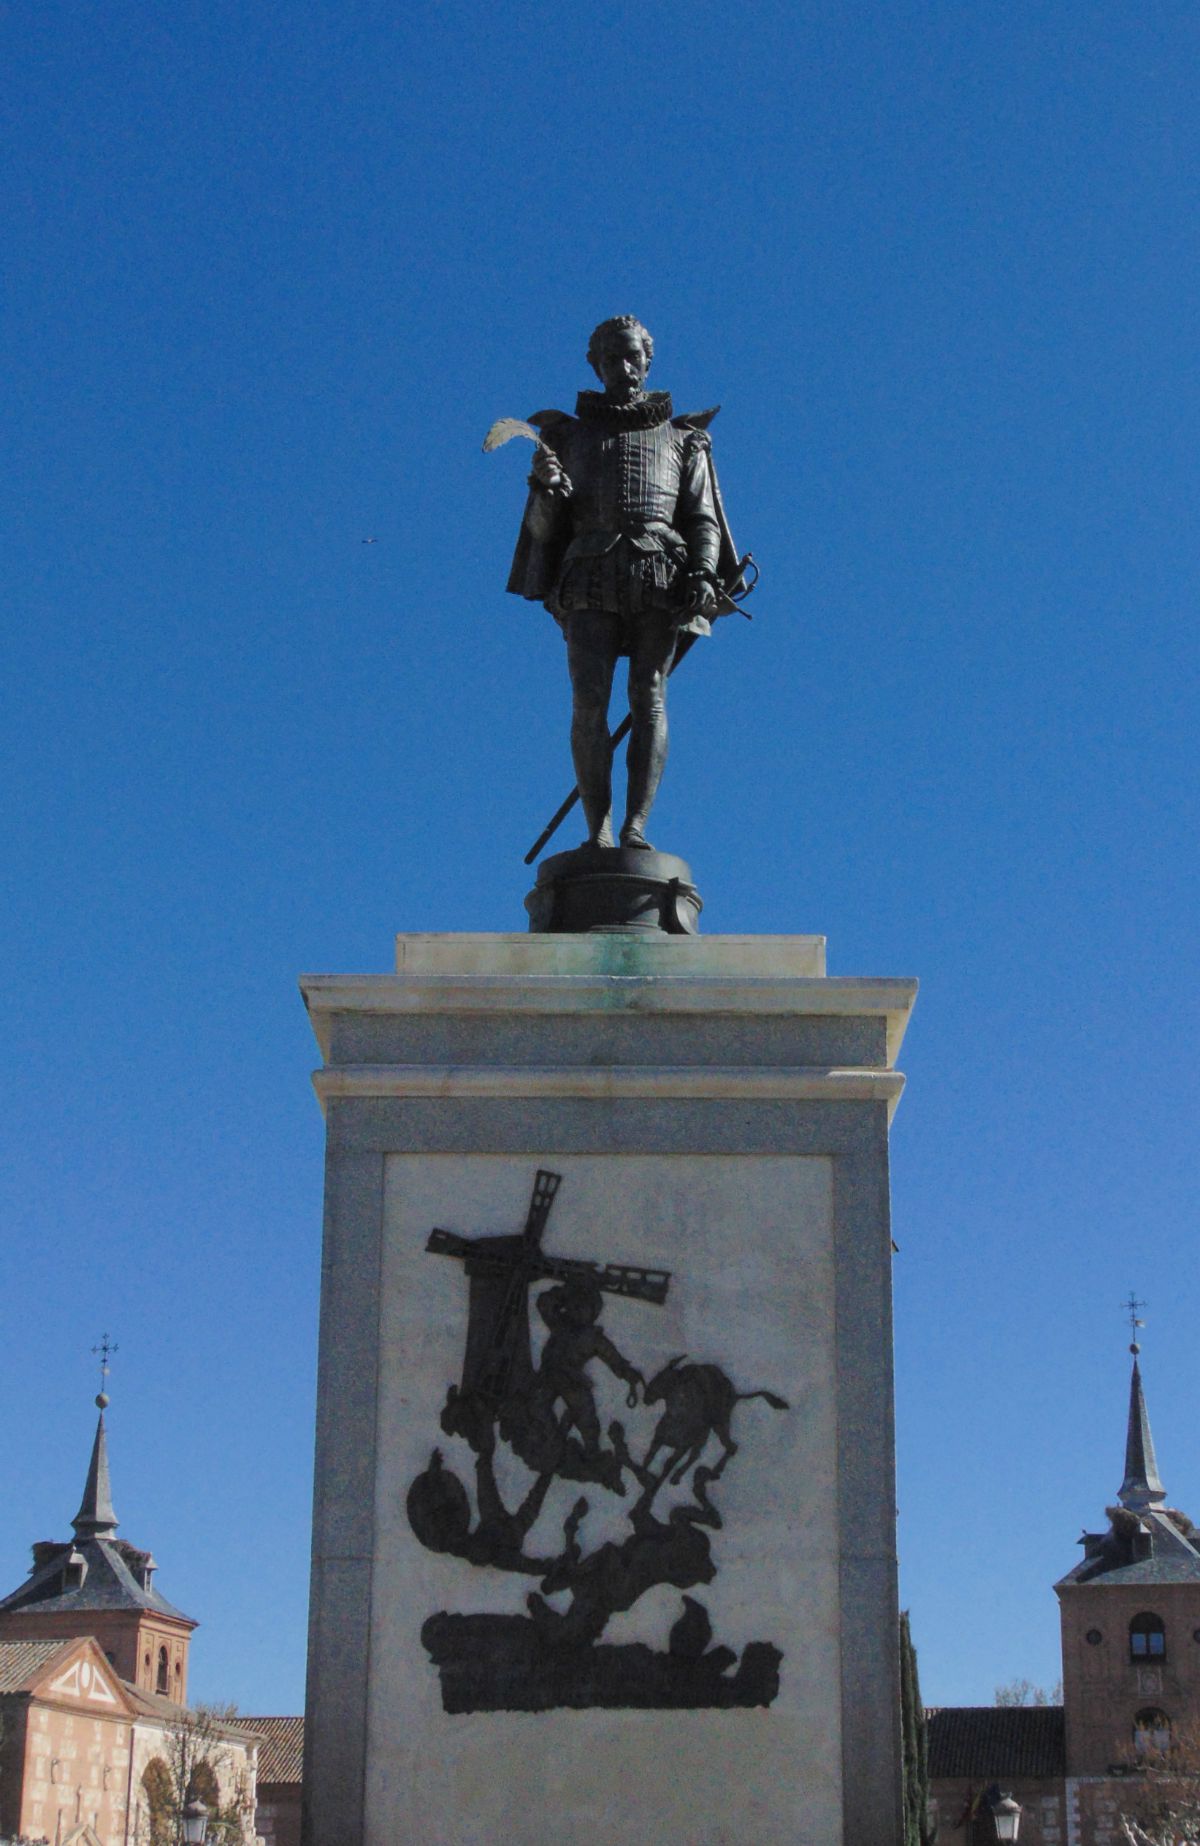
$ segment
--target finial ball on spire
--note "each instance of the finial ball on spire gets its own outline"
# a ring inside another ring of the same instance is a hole
[[[97,1407],[102,1411],[108,1407],[110,1400],[107,1393],[101,1391],[96,1396],[94,1401]]]
[[[1140,1344],[1136,1341],[1130,1343],[1129,1350],[1135,1357],[1141,1352]]]

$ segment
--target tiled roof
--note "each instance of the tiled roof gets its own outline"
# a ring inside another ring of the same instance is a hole
[[[1105,1585],[1156,1585],[1179,1582],[1200,1582],[1200,1560],[1177,1556],[1156,1556],[1108,1570],[1091,1570],[1084,1574],[1085,1566],[1081,1565],[1061,1581],[1065,1584],[1102,1580]]]
[[[259,1755],[257,1778],[259,1784],[299,1783],[302,1777],[304,1738],[304,1718],[300,1716],[248,1716],[241,1720],[248,1728],[258,1733],[263,1740]]]
[[[122,1679],[121,1685],[130,1700],[146,1714],[168,1725],[175,1724],[185,1725],[195,1722],[197,1714],[196,1710]],[[253,1722],[238,1716],[234,1719],[218,1719],[208,1713],[204,1722],[221,1735],[237,1739],[252,1739],[251,1734],[255,1728]]]
[[[1090,1583],[1100,1579],[1107,1585],[1154,1585],[1175,1582],[1200,1581],[1200,1551],[1197,1547],[1195,1530],[1183,1515],[1155,1507],[1144,1508],[1135,1513],[1121,1507],[1110,1509],[1112,1524],[1105,1534],[1084,1534],[1085,1557],[1055,1587]],[[1181,1519],[1192,1536],[1180,1528]]]
[[[132,1701],[147,1715],[157,1717],[168,1723],[184,1720],[189,1716],[189,1708],[163,1695],[138,1686],[133,1682],[122,1680],[122,1685]]]
[[[927,1712],[928,1730],[929,1776],[938,1779],[965,1778],[1000,1780],[1007,1778],[1063,1775],[1064,1771],[1064,1720],[1061,1706],[1034,1706],[1030,1707],[934,1707]]]
[[[146,1609],[194,1624],[151,1586],[142,1588],[130,1567],[131,1558],[135,1563],[145,1555],[121,1540],[94,1536],[57,1547],[35,1547],[35,1555],[41,1554],[28,1580],[0,1602],[0,1611],[8,1613],[26,1609],[72,1613],[98,1609]],[[72,1552],[83,1557],[87,1567],[81,1585],[64,1589],[64,1568]]]
[[[76,1641],[59,1639],[53,1640],[0,1641],[0,1693],[12,1693],[27,1689],[30,1681],[39,1677],[42,1671],[54,1657],[77,1645]]]

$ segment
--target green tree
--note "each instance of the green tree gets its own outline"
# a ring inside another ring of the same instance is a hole
[[[903,1846],[930,1846],[933,1836],[929,1824],[929,1787],[927,1723],[921,1697],[916,1652],[912,1641],[909,1614],[903,1611],[900,1619],[901,1704],[903,1795]]]

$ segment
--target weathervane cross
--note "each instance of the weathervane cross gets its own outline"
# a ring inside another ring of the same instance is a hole
[[[110,1354],[117,1352],[119,1348],[118,1343],[111,1341],[107,1331],[102,1334],[100,1342],[91,1349],[93,1353],[101,1355],[101,1393],[105,1390],[107,1378],[110,1370],[109,1360]]]
[[[1137,1299],[1132,1289],[1127,1300],[1122,1304],[1123,1310],[1127,1315],[1129,1320],[1132,1341],[1136,1344],[1138,1331],[1143,1328],[1145,1324],[1143,1320],[1138,1318],[1139,1312],[1148,1305],[1145,1301]]]

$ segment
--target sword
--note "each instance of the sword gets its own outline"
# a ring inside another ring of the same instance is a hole
[[[725,583],[715,586],[719,604],[716,615],[738,612],[750,621],[751,613],[742,606],[743,599],[750,594],[758,580],[759,570],[750,552],[740,559],[736,568]],[[486,435],[482,446],[485,453],[492,453],[518,436],[533,441],[539,449],[551,453],[535,428],[521,419],[502,418],[493,423]],[[561,804],[525,856],[524,864],[532,864],[579,800],[579,789],[575,787]],[[612,756],[632,728],[632,716],[627,714],[609,739],[609,751]],[[709,470],[715,504],[726,542],[731,543],[718,487],[710,459]],[[692,633],[684,636],[677,649],[669,673],[676,670],[698,637]],[[754,573],[746,583],[747,571]]]
[[[742,591],[743,596],[748,595],[757,581],[758,569],[752,554],[747,553],[740,561],[736,571],[725,586],[717,586],[718,599],[726,606],[717,608],[717,615],[738,612],[748,620],[753,619],[749,611],[743,607],[736,593],[745,580],[747,569],[755,573],[749,584]],[[561,804],[524,857],[524,864],[529,865],[534,862],[550,839],[580,799],[577,785]],[[612,756],[632,728],[632,714],[627,714],[609,738],[609,751]],[[669,672],[673,674],[699,637],[694,632],[682,636]]]

